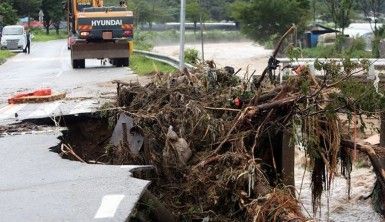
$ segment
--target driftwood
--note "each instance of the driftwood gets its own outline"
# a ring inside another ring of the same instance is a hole
[[[350,140],[341,140],[341,146],[345,148],[353,149],[355,148],[360,151],[366,154],[369,158],[372,164],[374,171],[376,174],[377,178],[381,185],[381,187],[382,195],[385,196],[385,169],[383,165],[381,164],[380,159],[383,158],[384,154],[383,155],[384,152],[379,149],[385,149],[384,147],[376,147],[371,145],[367,145],[356,143]]]
[[[284,40],[285,40],[287,36],[296,30],[296,27],[293,25],[280,39],[271,57],[271,60],[275,60],[276,57],[282,45]],[[261,76],[255,84],[257,88],[259,88],[266,75],[272,67],[271,67],[268,65],[264,70],[261,75]]]

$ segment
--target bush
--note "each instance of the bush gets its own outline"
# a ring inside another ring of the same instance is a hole
[[[365,50],[366,46],[365,40],[362,38],[355,38],[352,42],[350,47],[349,47],[345,49],[341,49],[342,51],[337,50],[338,46],[334,45],[326,46],[318,46],[314,48],[307,48],[302,50],[303,57],[320,58],[334,58],[347,57],[345,56],[352,58],[371,58],[372,56],[371,52],[369,52]]]
[[[15,55],[14,53],[7,50],[0,50],[0,65],[4,63],[7,59]]]
[[[335,46],[319,46],[317,47],[311,48],[307,48],[303,49],[302,54],[303,52],[303,57],[318,58],[325,58],[338,57],[337,54],[338,54],[336,48],[335,50]]]
[[[171,66],[145,57],[140,55],[136,55],[135,52],[130,58],[130,67],[134,72],[135,73],[139,75],[145,75],[150,74],[154,72],[158,72],[169,73],[175,72],[176,70],[175,68]]]
[[[68,34],[66,30],[59,30],[59,35],[57,35],[55,30],[51,30],[49,35],[47,35],[45,29],[39,28],[31,28],[31,32],[33,35],[33,41],[39,42],[52,41],[50,40],[66,39],[68,36]]]
[[[135,46],[134,46],[136,49],[150,51],[154,46],[154,41],[155,37],[153,32],[142,31],[138,29],[137,28],[134,32],[134,42]]]
[[[360,37],[361,38],[357,38],[353,39],[352,45],[350,50],[352,51],[356,51],[359,50],[364,51],[366,48],[366,44],[364,39]]]
[[[191,49],[186,49],[185,52],[185,62],[191,64],[197,64],[199,61],[198,54],[199,54],[197,50],[195,49],[193,49],[189,48]]]

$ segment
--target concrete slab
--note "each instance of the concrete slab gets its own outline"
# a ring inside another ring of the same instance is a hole
[[[0,107],[0,125],[4,125],[9,124],[16,123],[20,121],[29,119],[50,118],[54,118],[66,115],[75,115],[87,113],[92,113],[97,111],[102,106],[102,102],[95,99],[89,100],[63,100],[51,102],[32,104],[34,103],[16,104],[5,105],[2,107]]]
[[[105,221],[125,221],[131,212],[143,191],[148,186],[149,181],[132,178],[130,171],[138,167],[132,166],[121,166],[91,165],[73,161],[61,159],[58,154],[49,151],[49,148],[57,145],[59,141],[57,137],[62,134],[58,131],[36,134],[30,134],[0,137],[0,161],[2,166],[0,170],[0,221]]]

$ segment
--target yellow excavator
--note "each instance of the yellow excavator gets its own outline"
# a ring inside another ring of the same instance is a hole
[[[85,59],[109,59],[111,64],[120,67],[129,65],[129,61],[133,48],[133,12],[128,10],[125,6],[115,7],[104,7],[103,0],[67,0],[66,5],[68,37],[68,47],[71,51],[71,56],[72,66],[74,69],[81,68],[85,68]]]

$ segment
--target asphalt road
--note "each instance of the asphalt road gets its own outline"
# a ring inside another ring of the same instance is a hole
[[[119,68],[108,65],[102,65],[99,60],[86,60],[86,69],[80,69],[76,70],[72,69],[70,59],[70,53],[67,47],[65,40],[60,40],[43,43],[33,43],[30,55],[19,53],[4,64],[0,66],[0,124],[13,122],[25,119],[40,118],[48,116],[55,116],[94,111],[102,105],[106,98],[115,96],[115,86],[111,84],[111,80],[122,79],[128,81],[135,81],[139,78],[128,68]],[[14,105],[8,106],[7,99],[19,92],[30,91],[48,87],[57,92],[66,92],[67,96],[65,100],[57,102],[34,105]],[[18,118],[14,118],[17,112]]]
[[[119,166],[91,165],[63,159],[56,153],[50,152],[49,148],[57,145],[60,132],[52,132],[0,137],[0,160],[1,164],[0,177],[0,221],[30,222],[55,221],[126,221],[142,192],[147,186],[149,182],[131,177],[131,171],[135,166]]]
[[[60,141],[56,138],[61,135],[60,128],[51,128],[38,132],[27,132],[20,135],[0,135],[0,161],[1,165],[0,174],[0,221],[109,221],[125,221],[149,182],[133,178],[130,171],[138,168],[134,166],[121,166],[89,165],[78,162],[61,159],[58,154],[50,151],[51,147],[56,146]],[[33,44],[30,56],[20,53],[0,66],[0,125],[10,124],[26,119],[32,119],[76,114],[95,111],[108,99],[114,98],[116,89],[111,80],[119,79],[127,81],[138,79],[128,68],[119,68],[108,66],[101,66],[100,62],[96,60],[86,62],[86,69],[78,70],[73,70],[70,65],[70,58],[65,41],[54,41]],[[38,89],[43,87],[49,87],[58,92],[66,92],[67,96],[65,100],[36,104],[7,105],[7,99],[18,92]]]

